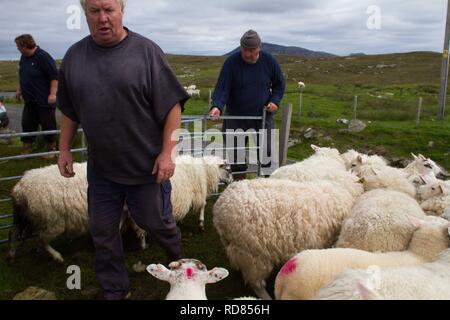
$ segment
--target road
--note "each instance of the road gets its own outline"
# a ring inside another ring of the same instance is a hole
[[[10,123],[8,127],[11,130],[13,130],[18,133],[23,131],[22,130],[21,124],[22,112],[23,108],[18,106],[5,105],[6,107],[8,116],[10,120]],[[60,116],[60,112],[58,109],[56,112],[56,116],[58,123],[59,121]]]

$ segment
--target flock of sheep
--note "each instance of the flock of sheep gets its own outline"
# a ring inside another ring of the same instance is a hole
[[[207,194],[217,191],[219,182],[230,183],[213,206],[213,223],[220,237],[231,266],[242,272],[243,279],[252,287],[259,298],[272,299],[266,289],[266,281],[276,267],[283,265],[276,278],[274,295],[276,299],[450,299],[450,221],[450,182],[438,179],[446,173],[431,160],[419,154],[405,169],[392,168],[383,157],[366,155],[350,150],[342,154],[336,149],[312,146],[314,154],[301,162],[279,168],[270,177],[232,182],[226,162],[214,157],[205,158],[177,157],[175,174],[171,181],[173,186],[172,201],[176,220],[180,221],[192,208],[200,212],[200,224],[202,228]],[[11,236],[9,255],[14,256],[13,239],[35,231],[55,260],[62,261],[61,255],[49,246],[49,241],[62,233],[82,234],[87,232],[87,220],[85,163],[74,168],[77,173],[74,180],[60,177],[55,166],[28,171],[12,191],[16,227]],[[229,275],[219,267],[209,271],[200,261],[184,259],[169,265],[170,271],[161,265],[148,265],[147,272],[172,284],[168,299],[205,299],[204,284],[218,281]],[[145,248],[145,232],[132,222],[133,227]],[[124,216],[130,218],[125,207]]]
[[[187,87],[185,86],[184,88],[191,97],[194,96],[200,97],[200,91],[201,90],[197,89],[196,85],[191,85]]]

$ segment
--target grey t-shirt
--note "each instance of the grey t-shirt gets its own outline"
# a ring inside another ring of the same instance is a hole
[[[163,130],[167,114],[179,101],[183,107],[189,96],[177,79],[170,67],[161,49],[152,41],[127,29],[129,35],[114,47],[100,47],[88,36],[72,46],[65,55],[59,72],[58,105],[64,115],[82,125],[88,141],[88,163],[97,173],[115,182],[125,184],[140,184],[156,181],[152,173],[155,160],[162,150]]]

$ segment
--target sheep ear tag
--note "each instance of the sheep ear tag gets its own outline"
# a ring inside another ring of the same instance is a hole
[[[228,276],[229,274],[228,270],[224,268],[220,268],[216,267],[217,268],[214,268],[208,272],[207,283],[209,284],[211,283],[215,283],[222,280]]]

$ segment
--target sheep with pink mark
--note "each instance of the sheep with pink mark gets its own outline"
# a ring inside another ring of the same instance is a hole
[[[169,282],[170,286],[170,290],[166,297],[166,300],[207,300],[205,289],[206,284],[210,284],[220,281],[228,276],[228,271],[223,268],[214,268],[208,271],[205,265],[201,262],[195,259],[183,259],[169,263],[169,270],[163,264],[152,264],[147,266],[146,270],[152,275],[158,279]]]
[[[230,273],[224,268],[216,267],[208,271],[206,267],[201,261],[194,259],[180,259],[180,260],[169,263],[169,270],[163,264],[152,264],[147,266],[146,270],[156,278],[170,283],[170,290],[166,296],[166,300],[207,300],[205,289],[206,285],[218,282],[227,277]],[[235,298],[234,300],[255,300],[255,298],[246,296],[246,297]]]
[[[281,300],[304,300],[313,298],[321,288],[328,284],[339,273],[348,269],[364,269],[375,265],[379,267],[385,266],[414,265],[422,264],[431,261],[450,245],[449,229],[450,223],[442,224],[424,222],[414,218],[412,221],[417,229],[413,235],[408,250],[396,252],[376,253],[361,250],[345,248],[337,248],[318,250],[307,250],[301,252],[289,260],[282,268],[276,277],[275,286],[275,298]]]
[[[314,299],[319,300],[377,300],[381,299],[394,300],[450,300],[450,249],[446,249],[436,258],[431,262],[422,265],[402,266],[381,267],[373,272],[361,269],[350,269],[337,275],[335,279],[317,293]]]

